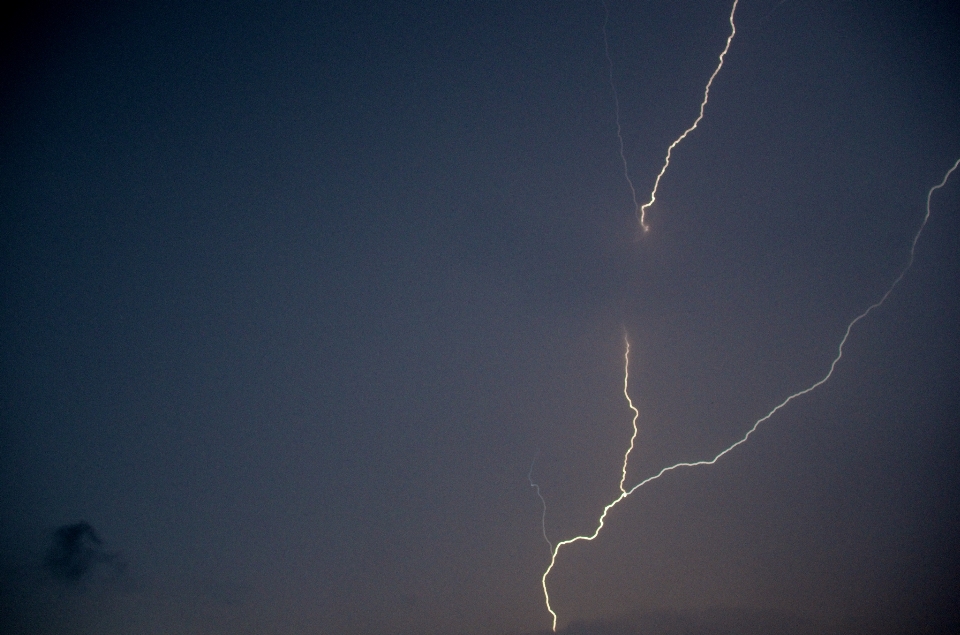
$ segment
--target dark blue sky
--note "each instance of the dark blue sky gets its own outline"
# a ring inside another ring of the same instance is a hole
[[[628,485],[674,463],[714,457],[783,399],[825,375],[848,323],[881,296],[905,265],[930,189],[960,156],[960,25],[950,3],[741,0],[733,42],[699,128],[676,149],[641,237],[624,177],[604,47],[602,3],[149,3],[47,8],[9,19],[0,84],[0,321],[0,618],[9,633],[187,633],[520,634],[551,627],[539,580],[551,557],[541,534],[539,501],[526,480],[531,461],[547,505],[546,530],[553,541],[592,531],[602,507],[615,497],[632,416],[623,397],[623,333],[633,342],[630,393],[642,414]],[[561,627],[588,633],[651,631],[680,623],[737,634],[761,630],[931,632],[960,623],[960,186],[956,175],[937,193],[912,267],[885,305],[856,326],[830,383],[790,404],[714,467],[672,473],[617,506],[598,540],[563,551],[549,582]],[[730,2],[610,2],[608,35],[629,175],[645,200],[670,143],[692,122],[729,30]],[[82,521],[99,537],[81,580],[61,580],[43,563],[57,529]]]

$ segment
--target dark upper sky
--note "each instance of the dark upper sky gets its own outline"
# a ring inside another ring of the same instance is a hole
[[[960,154],[960,23],[950,3],[740,0],[735,38],[699,128],[676,150],[641,238],[623,171],[603,37],[604,5],[599,2],[119,3],[86,8],[51,6],[7,19],[0,90],[0,321],[0,617],[7,632],[448,634],[505,635],[550,629],[539,580],[551,557],[540,528],[541,504],[526,480],[531,463],[547,504],[546,531],[554,541],[593,531],[601,508],[616,496],[631,415],[623,395],[623,330],[633,342],[630,392],[642,415],[628,486],[672,463],[713,457],[783,399],[824,376],[848,322],[882,295],[905,264],[927,197]],[[549,582],[561,627],[584,633],[667,632],[662,624],[726,624],[728,633],[938,629],[960,617],[960,173],[935,195],[913,266],[884,306],[856,326],[830,383],[785,408],[715,466],[671,473],[614,509],[599,540],[563,550]],[[609,2],[609,45],[629,176],[646,199],[667,147],[692,121],[729,30],[729,1]],[[70,583],[53,576],[43,557],[63,527],[88,527],[97,541],[77,552],[89,566]]]

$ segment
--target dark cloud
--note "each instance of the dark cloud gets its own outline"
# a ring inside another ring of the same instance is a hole
[[[101,565],[110,569],[114,572],[120,572],[123,568],[122,562],[117,554],[107,552],[102,549],[103,542],[89,523],[82,521],[76,523],[62,526],[54,532],[44,560],[44,567],[54,579],[70,584],[76,584],[87,577]]]

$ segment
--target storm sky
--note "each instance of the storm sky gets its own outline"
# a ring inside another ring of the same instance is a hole
[[[624,335],[631,343],[629,394],[640,413],[628,487],[674,463],[713,458],[785,398],[825,376],[849,322],[881,297],[905,266],[931,190],[960,156],[960,21],[951,2],[739,0],[736,33],[699,127],[677,147],[640,233],[620,151],[639,199],[647,199],[668,147],[693,121],[729,32],[730,1],[248,3],[171,2],[46,5],[6,20],[0,89],[0,614],[5,633],[517,634],[551,629],[540,580],[551,558],[529,469],[546,502],[545,533],[554,542],[593,531],[602,508],[616,497],[632,414],[624,397]],[[884,305],[855,326],[829,383],[787,405],[715,466],[673,471],[616,506],[597,540],[564,548],[548,581],[560,628],[572,633],[763,632],[939,632],[960,622],[960,175],[935,192],[913,265]],[[92,539],[76,580],[55,574],[50,557],[71,526]]]

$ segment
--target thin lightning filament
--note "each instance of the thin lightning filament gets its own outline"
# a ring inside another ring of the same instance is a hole
[[[534,467],[539,456],[539,449],[538,449],[531,464],[528,474],[528,480],[531,487],[535,489],[537,495],[540,500],[542,505],[541,524],[542,534],[552,554],[554,546],[547,535],[546,528],[546,502],[542,495],[539,485],[534,482],[532,477]]]
[[[641,225],[646,232],[648,228],[643,222],[641,208],[638,202],[636,189],[630,177],[627,160],[625,155],[620,116],[620,107],[618,94],[613,75],[613,63],[610,53],[607,27],[609,20],[609,10],[608,6],[604,0],[605,17],[603,25],[603,33],[604,49],[608,65],[608,76],[615,107],[615,118],[619,148],[619,153],[622,163],[624,176],[630,190],[635,212],[640,213]]]

